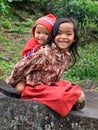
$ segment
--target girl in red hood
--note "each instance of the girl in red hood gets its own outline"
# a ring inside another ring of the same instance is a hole
[[[33,37],[29,40],[25,46],[23,51],[22,52],[22,58],[24,58],[25,56],[29,56],[33,53],[31,52],[35,52],[38,51],[41,46],[46,43],[49,38],[51,31],[53,26],[56,21],[56,17],[52,14],[49,14],[40,18],[36,21],[34,26],[32,30]]]

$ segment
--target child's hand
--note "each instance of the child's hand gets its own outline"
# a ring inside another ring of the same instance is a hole
[[[5,81],[8,85],[9,84],[10,77],[6,79]]]

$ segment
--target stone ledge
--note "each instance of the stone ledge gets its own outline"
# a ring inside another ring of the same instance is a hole
[[[71,111],[67,116],[63,118],[53,111],[51,110],[47,107],[39,103],[25,100],[18,99],[20,98],[15,92],[14,88],[13,88],[9,86],[4,82],[2,82],[0,81],[0,123],[0,130],[98,130],[98,104],[97,106],[98,100],[98,92],[90,91],[85,91],[86,97],[86,105],[84,109],[80,111]]]

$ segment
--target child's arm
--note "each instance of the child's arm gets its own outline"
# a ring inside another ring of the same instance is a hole
[[[32,37],[27,43],[25,46],[24,50],[22,52],[22,58],[26,57],[31,56],[32,53],[34,52],[34,53],[39,50],[39,49],[41,45],[35,42],[35,41]]]
[[[30,53],[34,47],[35,46],[34,39],[32,37],[26,44],[22,52],[22,58],[23,58],[27,55],[29,55],[27,53],[29,52]]]

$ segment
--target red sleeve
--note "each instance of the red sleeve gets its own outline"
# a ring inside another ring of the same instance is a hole
[[[33,50],[33,49],[36,45],[36,43],[34,39],[32,37],[26,44],[22,52],[22,56],[23,58],[26,54],[28,52],[32,50]]]

